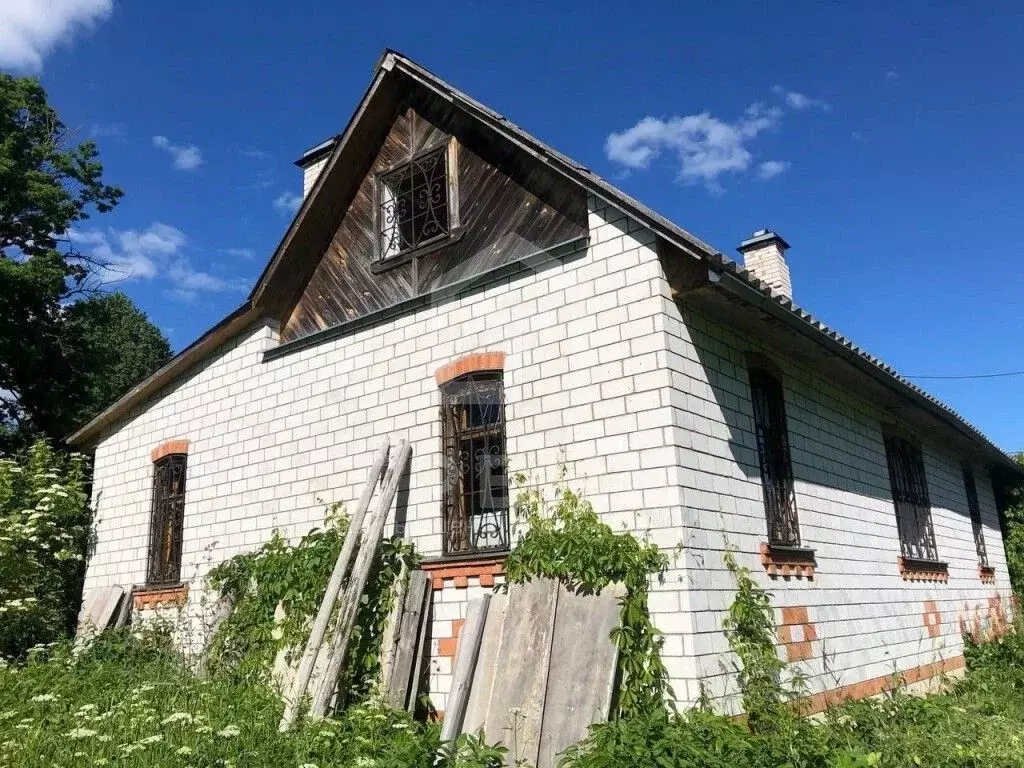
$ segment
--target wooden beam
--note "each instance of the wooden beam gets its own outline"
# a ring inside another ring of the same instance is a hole
[[[460,732],[469,697],[470,688],[478,661],[482,637],[488,611],[491,595],[486,593],[478,599],[470,601],[467,607],[467,617],[459,637],[453,671],[453,679],[445,709],[445,715],[441,732],[442,741],[450,740],[456,737]]]

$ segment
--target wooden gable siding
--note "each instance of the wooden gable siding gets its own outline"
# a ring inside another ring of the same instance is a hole
[[[468,120],[440,104],[422,101],[400,110],[304,290],[282,324],[281,342],[293,341],[503,265],[587,233],[585,193],[511,147],[498,147]],[[428,148],[439,146],[454,136],[457,142],[458,173],[457,180],[460,237],[445,247],[380,272],[372,269],[375,256],[375,175]]]

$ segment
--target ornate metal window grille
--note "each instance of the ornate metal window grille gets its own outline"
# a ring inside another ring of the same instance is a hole
[[[187,454],[171,454],[157,461],[154,466],[154,479],[151,532],[147,583],[156,585],[179,583],[181,571],[182,537],[187,458]]]
[[[400,167],[380,176],[378,182],[379,255],[381,259],[388,259],[447,236],[449,232],[449,211],[447,161],[447,146],[442,147],[416,158]]]
[[[938,556],[931,516],[930,504],[922,454],[919,448],[904,438],[894,435],[885,435],[885,444],[892,494],[896,515],[902,555],[910,558],[937,561]]]
[[[964,482],[973,532],[979,564],[984,567],[990,567],[984,537],[984,532],[976,486],[973,473],[966,465],[963,469]]]
[[[759,459],[769,539],[769,543],[781,546],[800,547],[800,536],[787,429],[782,385],[775,377],[761,369],[753,368],[749,370],[750,377],[756,439]]]
[[[443,476],[443,548],[445,555],[508,550],[510,545],[503,385],[500,373],[470,374],[445,385],[441,393],[442,442],[444,455]]]

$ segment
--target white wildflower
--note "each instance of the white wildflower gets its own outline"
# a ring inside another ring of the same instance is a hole
[[[217,732],[218,736],[226,738],[234,737],[239,735],[241,731],[237,726],[233,725],[229,725]]]
[[[69,738],[78,739],[90,738],[97,735],[97,731],[86,728],[79,727],[74,729],[66,734]]]
[[[191,755],[193,752],[192,748],[188,746],[182,746],[175,751],[175,754],[182,756]]]
[[[149,736],[142,739],[137,743],[147,745],[161,742],[164,738],[162,734],[156,734]]]
[[[99,736],[98,735],[97,740],[101,742],[109,742],[112,740],[112,736],[108,734],[103,734]]]
[[[108,764],[109,760],[106,758],[97,758],[93,763],[94,765],[99,766],[103,766]]]
[[[165,725],[178,722],[192,723],[194,718],[190,713],[184,712],[175,712],[163,719],[160,724]]]
[[[316,764],[310,763],[304,763],[299,766],[299,768],[319,768]]]
[[[36,702],[50,702],[55,701],[59,698],[56,694],[48,693],[46,694],[40,694],[32,697],[31,701]]]

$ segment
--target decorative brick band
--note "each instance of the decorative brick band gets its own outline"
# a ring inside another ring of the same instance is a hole
[[[961,655],[955,657],[901,671],[896,675],[886,675],[813,695],[795,703],[798,712],[803,715],[811,715],[839,705],[849,700],[860,699],[878,695],[901,685],[909,685],[935,678],[965,668],[965,658]]]
[[[470,354],[462,357],[437,369],[435,376],[436,383],[440,386],[456,378],[470,373],[486,371],[503,370],[506,356],[505,352],[497,351]]]
[[[760,544],[761,562],[770,578],[781,577],[786,580],[792,577],[813,580],[816,566],[813,550],[805,549],[785,549],[772,546],[766,542]]]
[[[948,582],[948,565],[942,562],[921,561],[900,556],[898,560],[899,571],[904,581],[939,582]]]
[[[815,624],[809,620],[808,610],[807,606],[788,606],[782,608],[782,621],[778,629],[778,638],[786,650],[787,660],[791,662],[808,660],[813,654],[813,648],[812,643],[818,639]]]
[[[186,439],[176,439],[162,443],[151,451],[151,459],[154,463],[169,455],[176,454],[187,454],[189,449],[190,442]]]
[[[495,577],[504,575],[507,554],[489,557],[464,561],[440,561],[421,564],[420,568],[431,577],[433,590],[443,589],[448,581],[456,589],[468,588],[470,578],[477,578],[481,587],[493,587],[495,583]]]
[[[981,582],[987,584],[995,584],[995,572],[996,574],[995,567],[979,565],[978,569]]]
[[[438,656],[450,658],[454,660],[456,654],[459,636],[465,623],[465,619],[457,619],[452,621],[452,637],[448,638],[438,638]]]
[[[187,601],[189,589],[188,583],[177,586],[169,587],[136,587],[133,593],[134,609],[158,608],[162,606],[183,606]]]
[[[935,600],[926,600],[924,603],[924,608],[922,616],[924,626],[930,638],[936,638],[941,634],[942,624],[942,617]]]

